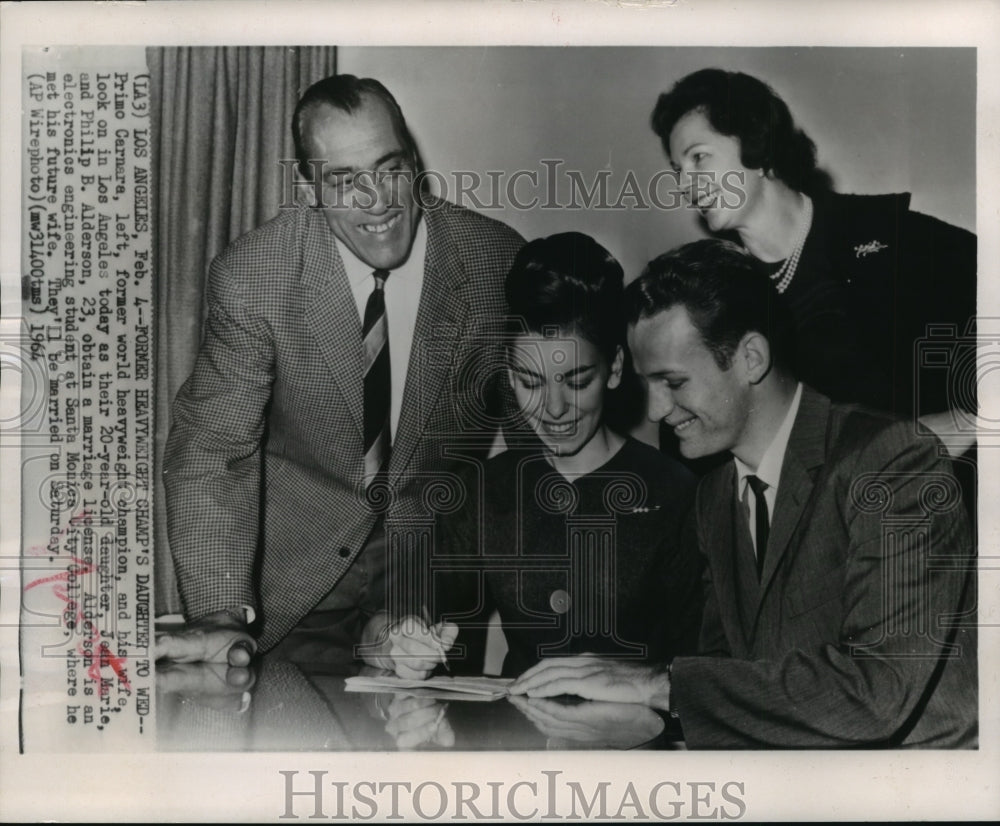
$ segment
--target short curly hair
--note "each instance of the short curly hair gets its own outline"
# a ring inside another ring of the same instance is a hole
[[[816,145],[794,122],[788,106],[765,82],[744,73],[708,68],[687,75],[659,97],[651,117],[652,130],[658,135],[668,156],[670,135],[679,120],[693,110],[704,113],[713,129],[720,133],[737,139],[740,144],[741,161],[746,168],[768,170],[791,188],[810,195],[832,188],[830,176],[817,166]]]

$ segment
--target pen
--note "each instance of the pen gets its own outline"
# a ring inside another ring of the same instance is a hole
[[[443,641],[435,630],[431,622],[426,606],[422,606],[421,614],[431,636],[438,647],[441,664],[450,672],[446,651],[446,647]]]
[[[442,703],[432,728],[432,730],[436,732],[445,715],[447,708],[447,704]]]

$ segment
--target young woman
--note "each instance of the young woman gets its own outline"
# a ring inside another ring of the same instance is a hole
[[[610,429],[605,420],[622,376],[624,331],[620,305],[623,288],[622,267],[601,245],[581,233],[565,233],[529,242],[517,256],[505,284],[510,316],[506,349],[507,375],[520,412],[521,427],[505,434],[509,449],[465,474],[466,504],[460,511],[438,522],[430,614],[439,622],[434,631],[454,670],[481,673],[487,621],[496,608],[509,649],[502,669],[505,675],[517,675],[543,657],[592,652],[615,656],[664,660],[694,648],[700,620],[699,560],[693,543],[682,541],[682,525],[693,494],[694,478],[681,464],[646,445]],[[419,661],[420,645],[398,644],[403,675],[435,667],[433,656]],[[455,646],[452,622],[460,628]]]

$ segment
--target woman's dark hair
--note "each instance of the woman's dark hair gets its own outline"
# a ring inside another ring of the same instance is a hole
[[[668,158],[670,135],[679,120],[691,111],[703,112],[713,129],[719,133],[737,139],[740,144],[741,161],[746,168],[770,171],[792,189],[811,195],[833,188],[830,176],[817,165],[815,144],[794,122],[787,105],[767,84],[747,74],[711,68],[692,73],[678,81],[670,91],[660,95],[651,117],[653,131],[659,136]]]
[[[684,307],[694,326],[720,369],[729,369],[736,347],[746,333],[752,331],[762,334],[768,341],[773,362],[794,372],[795,328],[791,312],[769,278],[765,265],[732,242],[716,239],[704,239],[683,245],[652,260],[639,278],[628,285],[623,302],[624,316],[629,325],[679,305]]]
[[[606,249],[589,236],[578,232],[567,232],[533,240],[526,244],[516,256],[505,282],[505,292],[510,314],[506,332],[511,336],[527,332],[543,334],[554,330],[575,332],[600,349],[610,363],[624,340],[624,326],[621,310],[624,277],[622,267]]]

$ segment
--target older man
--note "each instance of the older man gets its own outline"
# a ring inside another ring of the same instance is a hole
[[[733,458],[701,480],[696,507],[698,543],[706,561],[705,608],[698,657],[680,657],[659,667],[635,666],[589,658],[545,661],[522,675],[511,692],[539,698],[566,693],[597,699],[638,702],[666,709],[678,717],[690,748],[970,747],[977,739],[977,685],[973,547],[957,484],[932,438],[916,438],[909,426],[854,406],[839,406],[797,381],[789,368],[793,328],[785,307],[756,261],[727,241],[699,241],[656,259],[628,290],[629,347],[649,392],[650,419],[663,420],[677,435],[683,455],[693,458],[727,450]]]
[[[211,266],[205,338],[193,372],[176,397],[165,462],[169,538],[189,626],[184,633],[160,637],[158,656],[244,665],[257,648],[271,649],[295,629],[300,652],[357,643],[363,624],[385,603],[386,525],[420,523],[423,487],[441,470],[449,444],[487,445],[499,418],[491,377],[504,313],[502,280],[523,239],[507,226],[449,203],[421,196],[414,177],[419,168],[416,148],[396,100],[379,81],[338,74],[310,87],[292,116],[299,182],[309,204],[290,209],[233,243]]]

